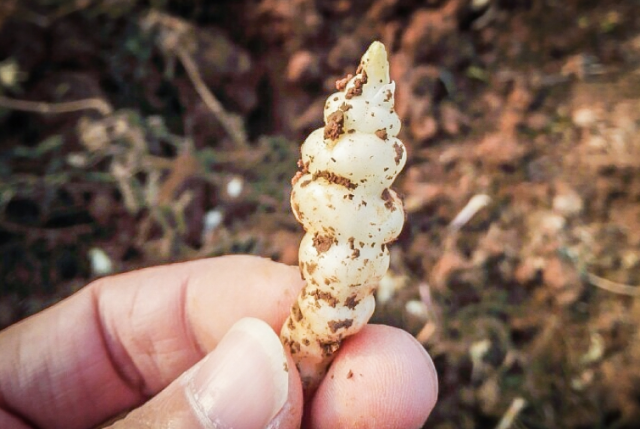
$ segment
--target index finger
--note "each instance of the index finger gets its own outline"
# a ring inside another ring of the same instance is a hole
[[[122,411],[138,405],[162,389],[211,350],[235,321],[246,316],[259,318],[266,321],[278,332],[302,283],[297,269],[256,257],[230,256],[148,269],[99,280],[68,299],[0,333],[0,408],[33,426],[79,428],[94,425]]]

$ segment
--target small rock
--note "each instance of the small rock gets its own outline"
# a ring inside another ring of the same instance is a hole
[[[213,209],[215,210],[210,210],[206,212],[203,221],[203,234],[208,234],[210,233],[221,225],[224,219],[224,213],[219,209]]]
[[[92,273],[97,276],[107,275],[112,273],[114,269],[112,260],[109,256],[104,250],[100,248],[94,247],[89,250],[88,255],[90,260]]]
[[[411,300],[406,302],[405,307],[405,311],[410,315],[414,317],[423,321],[428,320],[428,309],[425,303],[420,300]]]
[[[227,184],[226,189],[227,195],[233,199],[238,198],[242,192],[244,187],[244,180],[240,177],[236,176],[231,179]]]
[[[584,205],[583,200],[577,192],[567,185],[558,184],[558,188],[552,202],[553,210],[565,217],[570,217],[578,215],[583,211]]]
[[[599,117],[598,113],[593,109],[589,107],[583,107],[577,109],[573,111],[572,116],[572,121],[576,126],[586,128],[594,125],[598,121]]]

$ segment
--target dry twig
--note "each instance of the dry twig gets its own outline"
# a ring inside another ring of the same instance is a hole
[[[491,199],[488,195],[478,194],[473,196],[467,204],[456,216],[449,225],[450,231],[457,232],[466,224],[483,208],[491,203]]]
[[[507,429],[511,427],[519,414],[526,405],[526,400],[520,397],[516,397],[512,402],[509,408],[502,418],[498,424],[495,429]]]
[[[218,120],[228,134],[234,141],[238,147],[247,148],[248,146],[245,133],[238,118],[235,118],[227,112],[219,101],[207,87],[202,78],[197,66],[188,52],[178,49],[177,55],[190,78],[197,92],[205,104]]]
[[[99,98],[92,98],[66,102],[53,103],[45,102],[39,102],[15,99],[0,95],[0,107],[8,109],[40,113],[45,114],[58,114],[67,113],[85,110],[97,110],[102,116],[107,116],[113,113],[113,109],[109,103],[103,99]]]
[[[640,297],[640,286],[636,286],[619,283],[603,278],[591,273],[587,272],[587,279],[591,284],[595,286],[613,293],[629,296],[636,297]]]
[[[154,30],[158,31],[156,42],[170,63],[176,56],[185,69],[199,96],[237,146],[244,149],[248,148],[247,138],[240,118],[226,111],[221,103],[208,88],[202,77],[197,65],[193,59],[193,54],[197,48],[197,42],[194,32],[194,27],[186,21],[157,11],[151,11],[141,21],[141,27],[146,31]]]

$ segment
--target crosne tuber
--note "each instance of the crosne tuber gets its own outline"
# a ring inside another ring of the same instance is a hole
[[[298,172],[293,179],[291,202],[293,213],[306,230],[299,251],[299,266],[306,283],[281,331],[281,339],[292,355],[300,372],[306,395],[311,394],[322,379],[343,339],[358,332],[370,319],[375,307],[374,291],[379,280],[387,271],[389,264],[388,244],[400,234],[404,220],[402,201],[390,187],[406,161],[406,151],[401,141],[396,138],[401,125],[394,108],[395,83],[390,81],[387,54],[383,43],[373,42],[362,58],[355,76],[349,75],[335,84],[339,92],[329,96],[324,109],[324,127],[312,132],[302,145]]]

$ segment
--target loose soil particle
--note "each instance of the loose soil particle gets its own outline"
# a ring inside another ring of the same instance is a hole
[[[342,110],[337,110],[329,115],[327,118],[327,123],[324,128],[324,139],[334,140],[338,139],[340,135],[344,133],[344,114]]]

